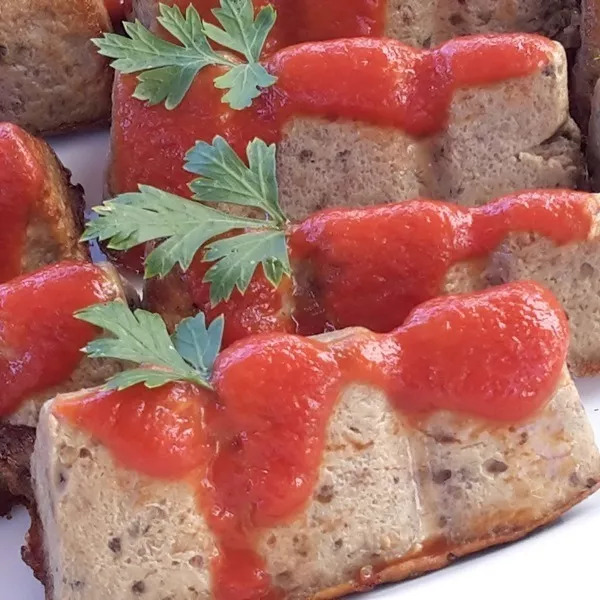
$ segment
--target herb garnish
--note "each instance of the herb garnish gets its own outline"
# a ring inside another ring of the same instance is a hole
[[[90,342],[84,350],[92,358],[111,358],[133,362],[141,366],[114,375],[106,384],[108,389],[121,390],[142,383],[149,388],[159,387],[169,382],[186,381],[211,389],[209,380],[213,365],[221,346],[224,324],[223,316],[216,318],[207,328],[203,312],[181,321],[172,336],[168,334],[165,324],[160,316],[140,309],[132,311],[121,300],[95,305],[74,313],[76,317],[101,328],[114,336],[100,338]]]
[[[189,5],[184,16],[179,7],[159,4],[159,22],[180,44],[176,44],[159,37],[147,29],[139,21],[123,24],[128,37],[108,32],[104,37],[92,40],[99,49],[99,53],[114,60],[112,67],[123,73],[139,73],[134,97],[154,105],[164,102],[167,109],[171,110],[179,105],[190,88],[194,79],[200,70],[210,65],[222,66],[228,71],[214,80],[215,88],[227,90],[222,100],[233,108],[239,110],[249,107],[254,99],[260,95],[261,90],[274,84],[277,79],[260,64],[259,59],[267,37],[276,20],[276,12],[271,5],[263,7],[254,18],[253,0],[220,0],[220,8],[212,11],[221,27],[204,22],[195,8]],[[237,54],[218,52],[211,47],[209,39]]]
[[[154,187],[139,185],[139,192],[123,194],[93,209],[99,216],[87,224],[82,240],[108,240],[108,249],[125,250],[152,240],[161,240],[146,259],[145,277],[165,276],[178,264],[185,272],[199,249],[206,249],[202,260],[214,263],[207,272],[204,280],[211,283],[210,295],[212,306],[230,298],[234,289],[245,292],[259,263],[268,279],[276,288],[284,275],[291,273],[285,235],[286,219],[279,205],[276,172],[275,145],[267,146],[262,140],[254,139],[247,147],[248,167],[222,137],[217,136],[211,144],[200,142],[187,154],[186,170],[201,176],[190,184],[196,202],[163,191]],[[263,218],[240,217],[201,203],[224,203],[240,206],[264,213]],[[220,239],[214,239],[233,232],[238,234]]]

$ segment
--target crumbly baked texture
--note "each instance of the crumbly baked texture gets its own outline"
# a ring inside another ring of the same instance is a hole
[[[548,405],[528,421],[508,426],[495,426],[445,412],[434,413],[418,430],[390,406],[382,391],[362,385],[350,385],[342,395],[332,417],[318,482],[308,506],[289,523],[263,531],[257,544],[273,579],[290,600],[334,598],[385,581],[396,581],[443,566],[458,556],[518,538],[553,519],[595,490],[600,480],[600,456],[576,390],[566,370]],[[142,594],[151,600],[211,600],[209,562],[216,552],[214,539],[197,507],[193,489],[187,483],[158,481],[116,465],[109,451],[83,432],[53,417],[51,402],[42,409],[32,466],[34,484],[43,531],[44,557],[47,576],[45,582],[51,600],[101,600],[108,596],[122,600]],[[353,333],[343,332],[324,337],[329,340]]]
[[[545,36],[557,39],[567,47],[571,47],[577,44],[578,38],[577,32],[580,14],[580,0],[513,0],[509,2],[499,2],[495,0],[421,0],[387,0],[385,35],[398,39],[413,46],[428,47],[461,35],[494,32],[524,32],[539,33]],[[155,26],[159,0],[133,0],[134,16],[142,21],[148,27]],[[167,0],[166,4],[174,4],[174,0]]]
[[[363,123],[298,117],[288,124],[278,145],[277,172],[281,203],[286,214],[292,219],[300,219],[319,209],[342,205],[359,206],[424,197],[442,199],[468,206],[478,205],[505,194],[525,189],[558,187],[571,188],[584,184],[585,170],[579,131],[568,115],[567,66],[564,49],[556,43],[549,65],[527,77],[512,79],[493,85],[457,90],[451,103],[448,127],[438,135],[422,139],[416,139],[396,129],[367,125]]]
[[[3,152],[21,152],[23,160],[39,168],[43,177],[43,185],[40,195],[32,200],[21,260],[21,273],[27,273],[62,260],[85,260],[89,258],[88,246],[79,242],[83,230],[85,203],[81,186],[73,186],[70,181],[70,172],[62,165],[49,145],[42,140],[33,137],[16,125],[9,123],[0,123],[0,137],[12,141],[0,147],[0,170],[3,163]]]
[[[600,238],[597,233],[587,241],[565,246],[556,246],[553,242],[535,235],[519,233],[510,235],[493,255],[486,273],[492,283],[520,280],[537,280],[553,292],[564,308],[569,320],[570,335],[569,356],[569,367],[572,373],[579,376],[598,374],[600,370],[600,288],[599,276],[600,272]]]
[[[110,19],[102,0],[2,0],[0,19],[0,121],[14,122],[35,133],[57,133],[82,127],[107,123],[110,116],[110,97],[112,82],[112,73],[107,60],[99,55],[90,40],[111,29]]]
[[[123,368],[123,362],[110,359],[94,359],[84,356],[69,378],[61,384],[32,395],[24,400],[18,409],[7,417],[0,418],[0,515],[5,514],[14,504],[24,503],[33,511],[31,501],[32,497],[29,473],[29,464],[39,413],[44,402],[60,393],[74,391],[104,383],[106,379]],[[125,298],[126,294],[116,270],[106,265],[106,289],[115,297]]]
[[[517,0],[509,2],[499,2],[495,0],[472,0],[468,2],[460,0],[387,0],[387,16],[386,35],[400,39],[412,45],[428,47],[461,35],[492,32],[520,32],[539,33],[545,36],[557,39],[567,47],[571,47],[577,44],[577,27],[579,23],[580,9],[579,0]]]
[[[591,101],[595,86],[600,76],[600,63],[598,59],[600,52],[600,3],[596,0],[581,0],[581,25],[580,29],[581,43],[573,73],[573,80],[574,114],[584,133],[590,116]]]
[[[13,505],[17,501],[29,504],[33,501],[33,495],[30,483],[30,461],[35,439],[35,428],[26,426],[11,425],[0,421],[0,516],[4,516],[9,512]]]

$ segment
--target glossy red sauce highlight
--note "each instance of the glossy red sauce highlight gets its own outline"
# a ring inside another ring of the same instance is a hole
[[[225,344],[260,331],[293,331],[306,336],[351,326],[362,326],[376,332],[387,332],[401,325],[418,304],[444,293],[444,281],[451,266],[464,262],[484,260],[511,233],[537,233],[560,245],[586,240],[592,228],[593,219],[590,209],[591,197],[589,193],[557,190],[527,192],[505,197],[478,208],[469,209],[438,201],[422,200],[363,208],[343,208],[321,211],[288,230],[288,246],[292,262],[293,288],[288,282],[276,289],[262,276],[255,277],[246,295],[234,294],[230,300],[211,308],[209,302],[209,285],[202,281],[208,266],[198,255],[184,280],[194,305],[212,318],[224,313],[226,322]]]
[[[217,539],[219,556],[213,563],[213,593],[218,600],[275,600],[283,597],[272,585],[263,557],[256,552],[256,539],[264,528],[286,523],[302,510],[314,491],[325,446],[329,419],[342,390],[350,383],[369,383],[387,391],[391,404],[406,416],[440,409],[455,411],[492,421],[491,425],[527,419],[547,403],[555,387],[565,360],[568,342],[568,326],[564,313],[552,295],[535,283],[520,282],[469,295],[438,298],[417,308],[402,327],[389,334],[358,333],[330,344],[285,334],[263,334],[236,343],[217,358],[212,379],[214,392],[192,389],[189,385],[177,384],[151,390],[139,386],[125,392],[95,392],[83,398],[55,403],[54,413],[95,436],[112,451],[119,463],[149,475],[170,478],[186,477],[197,488],[199,505]]]
[[[447,43],[433,50],[416,50],[395,40],[363,38],[347,39],[303,44],[283,49],[265,59],[265,67],[279,78],[275,85],[265,90],[249,109],[237,112],[221,102],[223,92],[214,88],[213,79],[223,72],[218,68],[207,68],[200,72],[178,109],[169,112],[162,106],[150,106],[132,97],[136,84],[136,75],[117,75],[115,88],[112,135],[113,157],[110,175],[110,187],[113,194],[134,191],[141,182],[189,197],[188,182],[194,177],[183,170],[184,154],[199,140],[211,141],[218,134],[223,135],[239,154],[243,154],[249,141],[258,136],[269,143],[281,140],[287,122],[295,116],[314,116],[360,120],[373,124],[397,128],[417,137],[433,135],[445,128],[452,96],[458,88],[491,84],[510,78],[524,77],[547,64],[554,47],[552,42],[536,35],[512,34],[506,35],[464,37]]]
[[[73,317],[74,312],[92,304],[112,299],[108,296],[105,273],[99,268],[89,263],[62,262],[40,270],[32,274],[14,279],[0,286],[0,404],[0,417],[10,414],[16,410],[24,399],[36,393],[60,384],[69,377],[82,358],[81,349],[98,334],[96,328]]]
[[[39,148],[36,142],[31,136],[15,125],[3,122],[0,126],[0,213],[2,217],[2,227],[0,227],[0,283],[22,274],[22,259],[30,216],[38,201],[44,193],[45,171]]]

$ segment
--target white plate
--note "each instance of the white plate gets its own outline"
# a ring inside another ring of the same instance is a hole
[[[470,559],[459,561],[450,567],[412,581],[385,587],[362,596],[360,600],[430,600],[437,597],[465,600],[492,600],[496,598],[522,600],[544,596],[548,599],[582,597],[597,598],[600,567],[600,492],[576,507],[556,524],[518,543],[489,551]],[[19,551],[27,525],[27,518],[23,510],[17,510],[12,520],[0,520],[0,600],[43,600],[43,590],[20,560]],[[72,170],[74,180],[85,187],[89,204],[99,203],[102,195],[104,166],[107,153],[107,134],[102,132],[53,140],[55,148],[68,168]],[[578,385],[598,439],[600,440],[600,378],[579,380]]]

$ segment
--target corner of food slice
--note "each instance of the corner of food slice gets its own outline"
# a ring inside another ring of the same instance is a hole
[[[107,123],[109,118],[112,75],[107,60],[98,54],[91,40],[113,29],[103,0],[87,0],[83,2],[68,0],[3,0],[0,18],[0,38],[2,42],[2,59],[0,63],[0,121],[14,122],[34,133],[58,133],[83,127]]]
[[[123,367],[121,362],[115,360],[90,358],[82,354],[82,350],[97,334],[94,327],[75,318],[72,313],[93,304],[105,302],[119,298],[125,300],[125,294],[119,277],[113,267],[82,262],[61,262],[0,285],[0,328],[2,335],[0,346],[0,381],[3,389],[0,398],[0,508],[4,502],[4,511],[18,499],[31,500],[29,466],[39,411],[45,401],[59,392],[75,390],[99,384]]]
[[[210,66],[199,73],[181,103],[173,111],[132,97],[137,85],[136,76],[117,73],[114,95],[112,130],[112,161],[109,172],[109,187],[112,194],[135,191],[140,182],[189,197],[188,184],[194,176],[183,169],[185,153],[199,140],[212,142],[214,135],[223,135],[239,154],[255,136],[277,145],[277,177],[282,207],[290,219],[302,218],[321,208],[344,205],[360,206],[419,197],[442,198],[466,205],[478,205],[504,194],[529,188],[574,187],[584,174],[579,132],[568,116],[567,60],[561,44],[533,35],[515,34],[459,38],[429,50],[416,50],[394,40],[362,38],[300,44],[268,55],[263,64],[278,80],[243,110],[233,110],[221,101],[224,92],[214,87],[214,80],[224,69]],[[167,144],[168,155],[160,150]]]
[[[79,242],[83,230],[84,204],[81,187],[71,185],[69,172],[62,165],[49,146],[43,141],[32,136],[15,124],[0,122],[0,209],[4,225],[0,229],[0,251],[3,257],[0,267],[0,282],[62,260],[85,260],[88,256],[87,248]]]
[[[177,383],[150,389],[138,385],[122,391],[97,388],[56,397],[42,409],[32,465],[43,542],[37,560],[46,562],[46,589],[51,600],[95,600],[139,594],[180,599],[334,598],[444,566],[451,558],[516,539],[549,522],[594,491],[600,480],[600,456],[576,389],[564,367],[568,338],[566,318],[551,294],[534,283],[518,283],[473,294],[436,299],[415,309],[405,326],[382,336],[357,328],[308,339],[284,334],[260,335],[238,343],[218,356],[210,380],[212,389]]]
[[[597,275],[600,271],[600,196],[596,193],[542,190],[534,193],[540,202],[546,204],[545,209],[533,218],[538,222],[534,227],[515,227],[508,232],[490,255],[485,268],[484,277],[492,285],[519,280],[534,280],[547,287],[556,297],[564,309],[569,319],[570,339],[568,362],[571,373],[576,376],[594,375],[600,371],[600,347],[597,342],[600,335],[600,323],[597,317],[600,311],[600,286]],[[571,208],[560,217],[557,213],[570,204]],[[588,144],[588,151],[592,144],[591,140]]]

